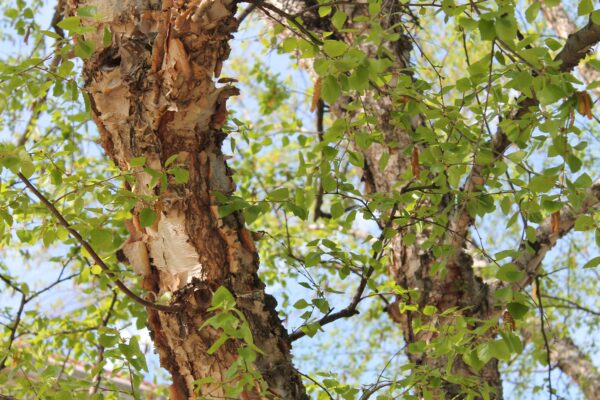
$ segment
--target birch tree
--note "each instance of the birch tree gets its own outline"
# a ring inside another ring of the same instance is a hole
[[[56,4],[49,30],[39,26],[38,11],[49,6],[21,1],[3,6],[10,54],[2,59],[2,199],[3,259],[0,274],[6,297],[0,358],[0,393],[9,398],[114,398],[160,394],[173,399],[328,399],[409,398],[422,399],[535,397],[564,398],[575,394],[595,400],[598,374],[593,345],[582,337],[597,338],[597,284],[600,190],[595,100],[599,67],[593,48],[600,39],[600,15],[588,0],[565,6],[549,1],[524,4],[512,2],[288,1],[234,0],[160,1],[65,0]],[[239,26],[249,26],[262,37],[260,46],[299,68],[287,81],[265,53],[228,60]],[[56,298],[50,310],[43,298],[73,280],[74,302]],[[326,360],[330,344],[348,350],[333,366]],[[140,349],[138,331],[148,328],[153,352]],[[154,388],[141,381],[157,373],[158,364],[168,373]],[[19,262],[49,272],[36,276],[19,271]],[[562,379],[563,374],[578,387],[572,390]],[[130,387],[117,385],[124,372]],[[265,293],[265,281],[278,297]],[[336,327],[352,331],[337,336]],[[83,378],[74,373],[82,363]],[[374,362],[378,373],[365,369]],[[311,83],[298,85],[300,75]]]

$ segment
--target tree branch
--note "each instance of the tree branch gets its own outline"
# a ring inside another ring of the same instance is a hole
[[[9,352],[15,339],[17,335],[17,331],[20,324],[24,309],[25,305],[27,302],[25,294],[21,292],[21,298],[20,302],[19,307],[16,314],[13,326],[10,329],[10,334],[8,342],[6,349],[7,353]],[[6,363],[10,354],[6,354],[0,362],[0,372],[6,367]]]
[[[592,315],[600,317],[600,311],[594,310],[581,304],[569,299],[565,298],[552,296],[544,294],[541,296],[546,299],[552,300],[553,302],[544,306],[547,308],[564,308],[573,309],[585,312]]]
[[[524,278],[512,283],[513,290],[519,290],[531,283],[537,269],[548,251],[554,247],[559,239],[571,231],[575,224],[577,217],[600,207],[600,179],[597,179],[587,191],[585,198],[580,207],[574,210],[566,206],[560,211],[560,224],[558,232],[553,232],[551,218],[547,218],[537,229],[536,238],[536,242],[523,241],[520,246],[520,256],[511,261],[527,274]]]
[[[576,32],[577,28],[568,15],[561,3],[555,6],[548,6],[544,1],[540,1],[542,11],[548,23],[561,39],[567,40],[572,33]],[[598,80],[600,80],[600,71],[588,66],[587,63],[578,67],[580,73],[584,81],[589,84]],[[591,91],[597,96],[600,97],[600,88],[597,88]]]
[[[350,303],[343,309],[337,312],[328,314],[317,321],[320,326],[323,326],[339,319],[350,317],[359,313],[357,309],[358,304],[364,299],[363,294],[368,282],[374,271],[374,265],[369,265],[368,269],[362,277],[358,287]],[[386,224],[383,228],[379,240],[383,240],[384,236],[385,228],[390,227],[393,221],[393,217],[397,210],[399,204],[395,203],[392,209]],[[292,342],[305,336],[307,334],[299,328],[289,335],[289,341]],[[384,253],[383,249],[374,254],[373,258],[379,260]]]
[[[96,264],[108,275],[118,288],[134,301],[141,305],[160,311],[167,312],[176,312],[181,309],[178,307],[170,306],[154,303],[146,300],[133,293],[115,274],[106,264],[87,241],[75,230],[71,226],[60,212],[20,171],[17,175],[21,180],[47,208],[56,218],[59,222],[70,234],[90,255]]]
[[[103,377],[104,369],[101,365],[104,360],[104,356],[105,348],[102,344],[98,344],[98,355],[96,367],[99,367],[99,370],[95,378],[95,382],[94,386],[90,389],[89,394],[95,394],[98,392]],[[106,314],[104,317],[100,326],[105,328],[108,324],[109,320],[113,313],[114,307],[117,301],[118,296],[117,291],[113,291],[112,299]]]
[[[600,372],[585,353],[575,344],[571,338],[567,335],[561,337],[557,332],[551,332],[552,336],[549,343],[550,351],[550,362],[568,376],[577,384],[587,400],[600,400]],[[539,330],[539,320],[533,321],[533,327],[520,329],[525,339],[528,340],[532,337],[532,330]]]
[[[560,64],[558,69],[562,72],[569,72],[588,54],[592,46],[600,41],[600,26],[593,23],[590,18],[589,23],[583,28],[569,36],[565,45],[555,58]],[[463,247],[468,230],[472,225],[474,220],[466,208],[466,202],[465,200],[451,219],[450,226],[453,232],[451,242],[453,248],[458,250]],[[487,166],[475,163],[471,172],[463,188],[463,192],[468,196],[469,193],[481,191],[487,177],[483,174]],[[491,148],[493,155],[493,163],[502,158],[504,153],[511,143],[505,133],[499,128],[493,139],[488,143],[487,148]],[[539,103],[537,99],[527,98],[518,103],[518,106],[504,119],[518,120],[528,113],[532,107],[537,107]]]

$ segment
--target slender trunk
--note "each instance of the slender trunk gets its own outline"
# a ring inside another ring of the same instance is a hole
[[[102,145],[107,154],[121,170],[132,173],[131,189],[136,195],[154,196],[158,201],[139,201],[132,212],[134,218],[129,225],[131,236],[121,251],[134,269],[144,276],[143,285],[152,301],[165,292],[173,292],[172,304],[182,305],[181,312],[169,313],[148,309],[148,326],[162,365],[172,374],[171,399],[195,399],[197,394],[210,398],[249,398],[258,395],[258,382],[246,382],[242,393],[227,387],[227,372],[239,359],[244,342],[238,339],[227,340],[213,355],[208,350],[222,335],[222,330],[209,326],[199,329],[214,312],[207,311],[216,288],[224,286],[234,295],[237,309],[241,311],[248,322],[255,343],[264,353],[254,363],[268,387],[259,398],[307,399],[298,371],[292,365],[287,335],[275,311],[276,301],[264,292],[264,285],[257,276],[258,255],[250,234],[238,213],[220,218],[215,192],[230,194],[235,188],[221,148],[225,135],[221,129],[225,122],[227,97],[237,94],[237,89],[229,85],[217,87],[212,79],[220,75],[222,64],[229,54],[229,41],[238,25],[234,15],[236,4],[231,0],[197,1],[178,1],[90,0],[78,6],[94,6],[101,18],[84,22],[95,29],[83,37],[96,43],[95,51],[84,65],[85,89],[90,98],[93,118],[99,128]],[[157,216],[150,226],[139,222],[147,218],[145,207],[153,210]],[[188,170],[189,179],[175,179],[182,169]],[[145,157],[145,168],[138,165],[139,157]],[[194,381],[201,380],[205,383],[196,390]]]

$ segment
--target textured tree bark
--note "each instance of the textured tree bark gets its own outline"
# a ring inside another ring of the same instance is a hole
[[[250,234],[238,213],[220,218],[214,192],[230,194],[235,188],[221,148],[225,135],[221,129],[225,122],[227,97],[237,94],[237,88],[227,84],[217,87],[212,79],[220,75],[222,64],[229,54],[229,41],[238,25],[234,16],[236,5],[233,0],[88,0],[68,4],[66,13],[72,15],[78,6],[95,6],[100,17],[83,21],[94,30],[79,38],[96,42],[95,50],[84,66],[85,90],[89,94],[93,118],[99,128],[102,145],[107,154],[121,170],[131,173],[135,178],[130,186],[135,195],[155,196],[158,201],[140,201],[133,210],[133,219],[128,227],[132,235],[121,251],[137,273],[143,274],[143,285],[152,301],[162,293],[173,292],[172,304],[181,305],[181,312],[169,313],[148,309],[148,324],[161,364],[172,374],[171,399],[194,399],[198,395],[210,398],[226,398],[226,372],[236,360],[243,343],[230,339],[212,355],[207,350],[221,337],[221,330],[210,327],[198,329],[213,313],[207,311],[214,291],[223,285],[235,296],[237,307],[248,321],[255,344],[265,353],[254,362],[269,388],[261,394],[250,388],[235,397],[307,399],[299,374],[292,365],[287,335],[277,315],[275,299],[264,292],[264,285],[257,276],[258,255]],[[142,208],[152,208],[158,216],[150,227],[141,227],[139,216]],[[187,183],[177,183],[173,175],[166,172],[175,166],[190,172]],[[211,377],[214,381],[195,389],[194,381]],[[136,157],[145,157],[145,169],[131,162]],[[165,163],[172,155],[177,157],[169,167]],[[112,35],[111,40],[103,45],[108,33]],[[164,176],[153,180],[157,173]]]

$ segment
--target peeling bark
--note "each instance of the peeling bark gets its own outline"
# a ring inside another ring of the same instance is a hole
[[[258,258],[256,249],[240,215],[233,214],[221,219],[214,193],[231,194],[235,186],[220,147],[226,135],[221,130],[227,116],[226,99],[239,91],[231,85],[216,86],[212,77],[218,77],[230,50],[228,43],[237,27],[235,16],[236,3],[231,0],[194,0],[190,1],[156,0],[85,0],[69,4],[67,12],[73,13],[77,6],[95,6],[101,18],[84,22],[95,29],[83,37],[96,43],[96,50],[84,65],[85,88],[90,98],[93,118],[99,128],[102,145],[107,154],[121,170],[132,173],[135,178],[130,188],[135,194],[157,196],[157,202],[139,202],[132,212],[134,217],[127,227],[132,235],[121,250],[135,271],[143,275],[143,286],[152,301],[165,292],[173,292],[172,303],[182,306],[179,313],[163,313],[148,308],[148,326],[162,365],[172,374],[171,399],[195,399],[194,380],[211,377],[215,383],[203,385],[197,393],[208,398],[223,398],[226,371],[238,357],[238,351],[243,344],[230,339],[210,356],[207,351],[221,335],[221,331],[210,327],[198,329],[213,313],[207,311],[214,291],[223,285],[235,296],[237,308],[245,315],[253,335],[254,343],[265,353],[254,363],[269,387],[267,393],[246,393],[260,398],[307,399],[299,374],[292,365],[288,338],[275,309],[276,301],[264,292],[264,285],[257,276]],[[157,216],[152,226],[143,228],[138,217],[143,208],[152,208]],[[172,167],[184,168],[190,173],[188,182],[180,185],[167,171]],[[145,157],[147,167],[165,175],[165,180],[155,179],[144,168],[131,166],[135,157]],[[112,43],[103,49],[102,40],[105,30],[112,34]],[[164,164],[172,156],[178,156],[169,167]]]

